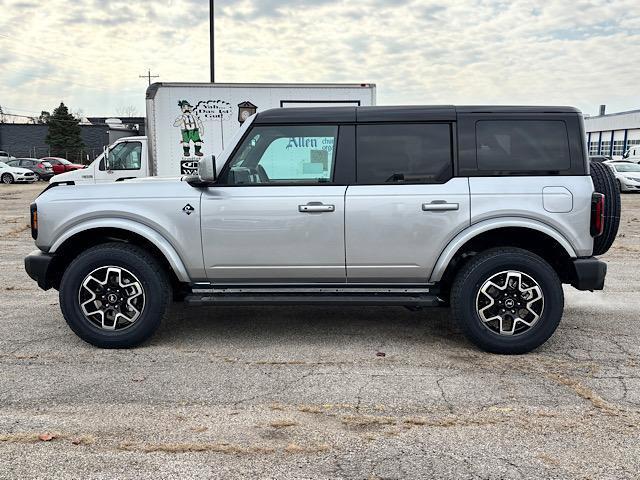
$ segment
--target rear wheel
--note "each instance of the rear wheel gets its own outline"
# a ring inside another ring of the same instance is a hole
[[[457,273],[451,292],[451,304],[453,313],[465,335],[477,346],[492,353],[519,354],[528,352],[543,344],[553,334],[561,319],[564,301],[562,285],[556,273],[550,265],[537,255],[519,248],[496,248],[477,255]]]
[[[616,185],[617,180],[612,170],[605,164],[591,162],[590,167],[591,175],[595,191],[605,196],[604,205],[604,229],[602,235],[594,238],[593,255],[601,255],[607,252],[616,238],[619,226],[621,209],[621,203],[619,183]]]
[[[11,184],[15,181],[12,175],[8,173],[4,173],[0,178],[1,182],[5,184]]]
[[[166,314],[169,303],[172,297],[171,288],[166,274],[155,258],[137,246],[119,243],[110,243],[96,246],[84,252],[73,261],[64,273],[61,283],[59,295],[62,312],[70,328],[82,339],[96,346],[106,348],[125,348],[135,346],[145,341],[156,331]]]

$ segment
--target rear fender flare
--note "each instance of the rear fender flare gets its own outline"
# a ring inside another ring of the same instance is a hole
[[[577,258],[575,250],[564,236],[556,230],[548,225],[536,220],[526,218],[512,217],[489,219],[472,225],[461,232],[457,236],[452,239],[440,255],[434,267],[429,280],[430,283],[440,281],[447,267],[456,254],[466,243],[482,233],[492,230],[508,227],[517,227],[535,230],[545,234],[557,241],[571,258]]]

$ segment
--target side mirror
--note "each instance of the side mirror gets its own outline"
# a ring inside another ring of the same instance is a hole
[[[109,150],[107,146],[104,146],[103,149],[103,153],[104,169],[108,171],[109,169],[110,171],[109,158]]]
[[[200,160],[198,166],[198,175],[202,183],[212,183],[217,180],[217,176],[215,156],[213,155],[210,157],[205,157]]]

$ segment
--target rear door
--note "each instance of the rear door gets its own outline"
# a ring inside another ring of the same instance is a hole
[[[349,187],[346,196],[346,257],[348,282],[361,283],[426,283],[441,252],[454,236],[469,225],[470,198],[467,178],[453,178],[453,123],[388,123],[388,124],[357,125],[356,184]]]
[[[219,184],[204,190],[201,203],[202,238],[205,267],[209,280],[216,283],[262,284],[267,283],[345,283],[344,220],[344,198],[346,186],[339,181],[336,153],[339,127],[335,125],[254,126],[244,139],[221,174]]]

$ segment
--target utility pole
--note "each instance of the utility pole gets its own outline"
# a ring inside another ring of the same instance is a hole
[[[209,13],[210,25],[210,79],[211,83],[215,83],[215,59],[214,36],[215,32],[214,21],[214,10],[215,6],[214,4],[214,0],[210,0],[209,3],[210,9]]]
[[[139,75],[139,78],[147,78],[148,80],[148,84],[151,85],[151,79],[154,78],[159,78],[159,75],[152,75],[149,68],[147,75]]]

